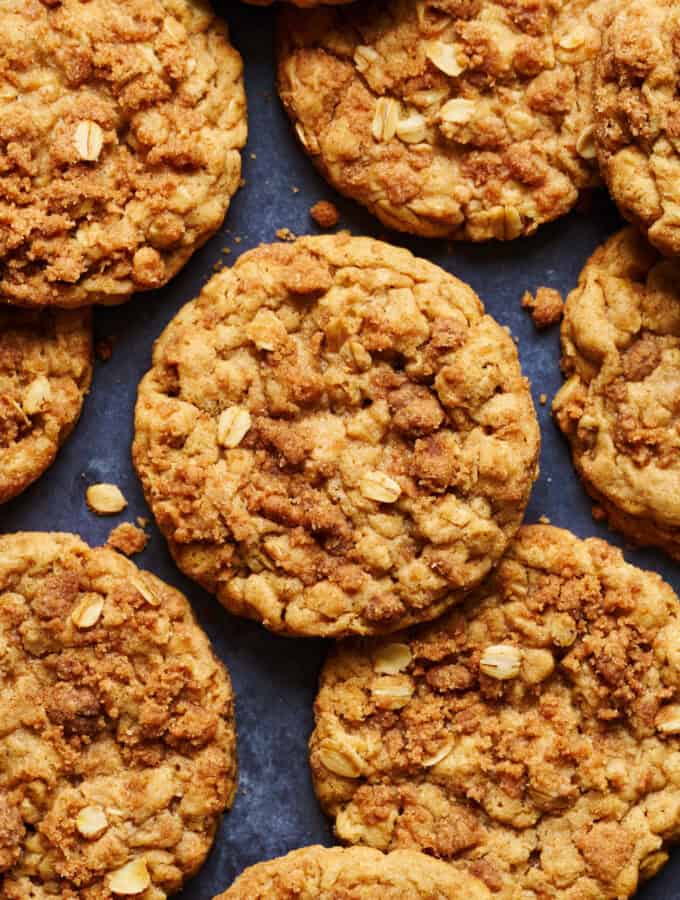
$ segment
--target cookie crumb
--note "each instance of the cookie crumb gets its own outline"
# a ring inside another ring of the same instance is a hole
[[[298,194],[299,193],[301,189],[298,186],[294,185],[291,189],[294,194]]]
[[[529,309],[535,326],[540,329],[558,323],[562,318],[564,310],[564,302],[560,293],[556,289],[545,287],[539,287],[534,296],[527,290],[522,299],[522,307]]]
[[[542,524],[548,525],[552,523],[549,517],[544,514],[542,514],[539,518],[539,522]]]
[[[539,398],[540,404],[544,406],[547,402],[547,396],[545,393],[541,393]]]
[[[596,522],[602,522],[606,520],[606,513],[604,509],[600,505],[594,504],[591,509],[591,513],[593,518]]]
[[[149,523],[149,521],[148,517],[141,516],[137,516],[136,521],[138,526],[143,529],[147,527]]]
[[[298,238],[290,229],[286,228],[281,228],[276,231],[276,237],[282,241],[293,242]]]
[[[108,362],[112,357],[114,345],[114,339],[110,337],[106,337],[97,341],[95,345],[95,353],[98,359],[103,362]]]
[[[149,539],[148,535],[142,530],[133,524],[129,523],[122,523],[114,528],[110,533],[107,540],[107,546],[124,554],[129,557],[142,552],[145,548]]]
[[[319,227],[329,229],[337,226],[340,219],[340,215],[336,206],[331,201],[319,201],[311,207],[309,211],[311,217]]]
[[[118,487],[112,484],[102,483],[89,486],[86,492],[86,501],[89,508],[98,515],[114,515],[120,512],[127,507],[127,502],[124,496]]]

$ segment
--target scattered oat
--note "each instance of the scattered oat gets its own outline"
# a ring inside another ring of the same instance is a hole
[[[556,289],[545,287],[539,287],[534,297],[528,290],[522,298],[522,306],[529,309],[536,328],[544,328],[557,323],[561,320],[564,310],[564,302],[560,293]]]
[[[291,189],[294,194],[298,194],[300,191],[300,187],[296,186],[292,186],[292,188]]]
[[[145,548],[149,539],[148,535],[142,530],[130,522],[118,524],[110,533],[107,540],[107,546],[120,552],[129,557],[142,552]]]
[[[250,158],[253,160],[256,160],[257,158],[256,152],[255,154],[254,152],[250,154]]]
[[[89,486],[86,492],[86,500],[87,504],[92,511],[99,515],[113,515],[118,513],[127,507],[127,502],[119,488],[115,485],[104,483]]]
[[[332,228],[338,225],[340,214],[336,207],[332,202],[326,201],[319,201],[311,207],[309,211],[312,219],[322,228]]]
[[[284,241],[291,242],[295,241],[297,237],[290,229],[286,228],[281,228],[276,231],[276,236],[279,240]]]

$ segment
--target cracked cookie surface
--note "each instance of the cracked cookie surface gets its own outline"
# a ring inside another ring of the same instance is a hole
[[[89,388],[92,376],[92,330],[90,310],[65,311],[61,310],[32,311],[0,306],[0,503],[10,500],[36,480],[51,464],[79,418],[84,398]]]
[[[466,240],[511,239],[534,232],[539,225],[565,214],[575,204],[580,190],[597,183],[591,97],[595,58],[600,45],[600,25],[611,0],[576,0],[560,4],[545,0],[396,0],[390,3],[373,0],[346,7],[303,12],[290,9],[280,13],[278,90],[303,145],[323,174],[340,192],[363,203],[388,226],[421,235]]]
[[[611,524],[637,543],[658,545],[676,558],[680,558],[680,437],[678,425],[680,405],[680,264],[660,256],[634,228],[627,228],[615,235],[592,255],[568,299],[562,329],[562,366],[567,380],[553,401],[553,414],[570,443],[574,464],[589,493],[604,510]]]
[[[674,0],[633,0],[622,5],[605,31],[595,77],[595,102],[596,140],[601,170],[613,197],[623,215],[645,231],[651,243],[666,255],[680,256],[680,95],[680,10]]]
[[[368,848],[329,848],[313,846],[291,852],[283,857],[251,866],[236,881],[229,890],[217,896],[213,900],[339,900],[464,900],[491,900],[491,895],[482,883],[461,869],[438,861],[419,852],[399,851],[386,855]]]
[[[0,880],[0,895],[7,900],[101,900],[131,893],[145,900],[160,900],[176,892],[202,864],[210,848],[221,813],[231,803],[235,789],[236,764],[232,693],[228,675],[213,653],[184,596],[112,550],[88,548],[78,537],[62,534],[22,533],[0,536]]]
[[[230,611],[259,620],[272,630],[304,635],[374,634],[435,617],[481,580],[498,559],[519,527],[537,469],[539,434],[534,409],[510,334],[483,311],[481,301],[467,285],[430,263],[381,242],[344,234],[301,239],[292,244],[262,245],[210,280],[197,300],[187,304],[156,343],[152,368],[139,385],[133,458],[150,506],[180,568],[217,596]]]
[[[10,0],[0,7],[0,273],[0,294],[10,303],[27,306],[78,306],[125,301],[133,292],[163,286],[199,247],[219,228],[240,179],[240,150],[246,139],[246,114],[240,55],[230,46],[226,26],[197,0]]]
[[[493,574],[465,603],[436,622],[378,640],[352,640],[339,643],[322,669],[310,755],[315,788],[340,841],[388,850],[408,847],[464,864],[501,900],[617,900],[633,895],[641,879],[651,877],[667,860],[666,844],[676,839],[680,828],[680,609],[677,596],[658,575],[626,564],[619,550],[598,539],[580,540],[561,528],[525,525]]]

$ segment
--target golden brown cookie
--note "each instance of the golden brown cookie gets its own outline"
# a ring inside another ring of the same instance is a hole
[[[276,632],[326,636],[384,632],[438,615],[483,578],[500,557],[519,526],[537,470],[539,434],[532,402],[510,334],[487,315],[473,290],[443,270],[402,250],[378,241],[341,234],[300,239],[292,244],[263,245],[211,279],[197,299],[183,308],[156,344],[152,368],[140,384],[133,456],[148,502],[180,568],[210,591],[232,612],[257,619]]]
[[[421,853],[409,851],[397,851],[387,855],[365,847],[327,849],[320,846],[311,846],[290,853],[283,857],[251,866],[228,889],[213,900],[445,900],[491,900],[491,894],[481,882],[460,868],[445,864]]]
[[[646,232],[651,243],[666,255],[680,255],[680,219],[678,212],[680,201],[680,99],[680,9],[674,0],[631,0],[619,5],[621,9],[606,29],[595,78],[595,103],[596,139],[601,170],[613,197],[623,215]]]
[[[560,5],[547,0],[366,0],[346,8],[302,12],[290,9],[281,14],[279,37],[279,91],[301,142],[323,174],[340,192],[363,203],[388,226],[426,236],[471,240],[511,239],[534,232],[538,226],[570,211],[581,189],[596,184],[591,100],[594,59],[600,43],[600,24],[611,0],[568,0]]]
[[[92,376],[92,330],[90,310],[64,311],[60,310],[34,311],[15,309],[0,305],[0,503],[10,500],[40,476],[53,462],[59,449],[71,432],[80,415],[84,397],[89,388]]]
[[[173,276],[197,248],[219,228],[240,179],[240,150],[246,139],[246,117],[241,58],[229,43],[226,26],[200,0],[7,0],[0,5],[0,294],[6,302],[29,306],[77,306],[125,301],[133,292],[162,286]]]
[[[40,900],[58,896],[63,900],[103,900],[125,894],[160,900],[176,892],[203,862],[211,846],[220,815],[232,803],[236,782],[236,758],[232,692],[229,678],[181,594],[110,549],[90,549],[78,537],[63,534],[25,533],[0,536],[0,855],[0,895],[7,900]]]
[[[378,640],[341,642],[322,671],[310,752],[315,788],[340,840],[386,850],[419,849],[446,860],[463,863],[501,900],[556,898],[563,900],[622,900],[634,894],[640,880],[650,877],[667,861],[666,845],[677,837],[680,822],[680,608],[676,594],[658,575],[626,564],[620,551],[599,539],[581,540],[561,529],[538,525],[522,528],[498,568],[465,604],[434,623]]]
[[[567,379],[553,402],[554,417],[570,442],[574,464],[588,491],[605,512],[611,524],[636,543],[657,545],[680,559],[680,433],[677,426],[680,413],[680,265],[660,256],[633,227],[619,232],[593,254],[580,275],[578,285],[568,298],[562,330],[562,367]]]

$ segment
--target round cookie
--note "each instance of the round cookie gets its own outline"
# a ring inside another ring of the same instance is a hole
[[[77,421],[92,378],[92,334],[90,310],[65,311],[61,310],[29,311],[0,305],[0,503],[10,500],[36,480],[53,462],[61,445],[65,442]]]
[[[0,7],[0,288],[2,299],[18,305],[71,307],[125,301],[133,292],[163,286],[220,226],[240,180],[240,150],[246,140],[246,114],[241,58],[229,43],[227,28],[200,0],[32,0],[7,0]]]
[[[434,623],[379,640],[342,642],[331,654],[322,671],[310,752],[315,788],[340,840],[382,849],[415,848],[468,867],[501,900],[556,898],[563,900],[624,900],[666,863],[666,844],[676,839],[680,825],[680,608],[676,594],[658,575],[626,564],[619,550],[598,539],[581,540],[561,529],[541,525],[524,527],[495,571],[465,604]]]
[[[213,653],[184,596],[112,550],[88,548],[78,537],[64,534],[22,533],[0,536],[0,644],[2,651],[0,710],[0,895],[7,900],[46,900],[57,895],[64,900],[103,900],[128,894],[158,900],[177,892],[202,864],[212,844],[222,811],[232,803],[236,782],[236,757],[232,691],[227,673]]]
[[[680,222],[677,211],[680,200],[680,132],[677,125],[680,84],[680,11],[674,0],[631,0],[619,6],[620,10],[605,31],[595,77],[595,102],[596,138],[600,168],[612,195],[623,215],[646,232],[650,242],[664,254],[680,256]]]
[[[574,464],[587,490],[605,512],[611,524],[636,543],[658,545],[680,560],[680,435],[677,424],[680,407],[680,264],[661,257],[634,228],[619,232],[593,254],[580,275],[578,284],[567,300],[562,328],[562,366],[567,380],[552,402],[555,419],[570,442]]]
[[[311,846],[290,853],[283,857],[251,866],[227,890],[213,900],[339,900],[464,900],[491,900],[491,895],[482,883],[459,868],[445,864],[421,853],[409,851],[397,851],[387,855],[365,847],[327,849],[320,846]]]
[[[296,243],[260,246],[211,279],[197,299],[184,307],[156,343],[152,368],[140,384],[132,455],[149,504],[181,570],[215,594],[230,611],[259,620],[272,630],[301,635],[339,636],[352,633],[379,633],[435,617],[481,580],[500,557],[519,526],[536,473],[540,437],[532,402],[510,334],[483,311],[480,300],[469,287],[433,264],[382,242],[343,234],[299,239]]]
[[[302,12],[290,9],[280,14],[278,90],[303,145],[323,174],[340,192],[363,203],[388,226],[420,235],[464,240],[511,239],[533,233],[539,225],[569,212],[582,189],[597,184],[591,101],[595,57],[600,45],[600,25],[611,0],[571,0],[558,4],[545,0],[452,0],[368,0],[345,9]]]

